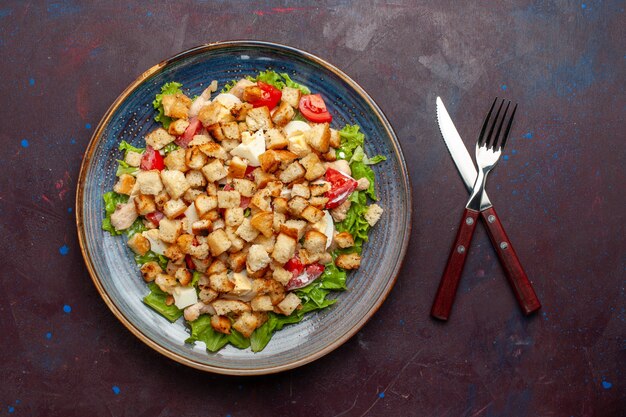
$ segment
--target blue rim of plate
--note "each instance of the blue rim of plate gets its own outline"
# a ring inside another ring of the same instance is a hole
[[[77,185],[76,204],[76,222],[80,248],[91,278],[105,303],[123,325],[139,339],[153,349],[176,362],[201,370],[220,374],[235,375],[261,375],[275,373],[295,368],[311,362],[331,352],[343,344],[361,329],[380,307],[389,294],[396,281],[406,253],[410,237],[412,206],[410,179],[400,144],[387,118],[377,104],[358,84],[343,72],[328,62],[310,53],[285,45],[262,41],[234,40],[210,43],[191,48],[163,61],[144,72],[121,93],[105,113],[94,132],[86,149],[81,166]],[[85,232],[83,207],[84,203],[84,192],[86,176],[96,148],[102,137],[103,130],[111,120],[114,113],[135,89],[168,66],[198,54],[232,47],[248,47],[271,50],[292,54],[313,62],[336,75],[364,100],[381,123],[392,145],[392,151],[397,158],[401,172],[402,184],[406,197],[404,208],[406,212],[401,248],[383,291],[368,311],[342,335],[318,351],[294,361],[276,366],[253,368],[227,368],[199,362],[167,349],[150,338],[127,317],[104,288],[90,255]]]

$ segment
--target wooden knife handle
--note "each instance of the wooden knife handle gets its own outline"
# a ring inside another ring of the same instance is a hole
[[[450,314],[451,310],[458,287],[465,262],[477,223],[479,212],[466,208],[463,215],[456,237],[455,242],[450,253],[431,311],[431,315],[436,318],[442,320],[447,320]]]
[[[525,315],[531,314],[540,309],[541,305],[537,297],[532,285],[527,276],[507,235],[494,208],[492,207],[485,210],[480,213],[488,232],[490,238],[516,297]]]

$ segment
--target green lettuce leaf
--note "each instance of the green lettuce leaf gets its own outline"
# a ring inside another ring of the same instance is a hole
[[[300,90],[302,94],[307,95],[311,93],[310,89],[307,87],[297,83],[293,81],[287,73],[281,73],[280,75],[284,78],[285,82],[285,86],[292,88],[296,88]]]
[[[191,285],[192,286],[196,287],[198,282],[203,275],[203,274],[197,271],[194,271],[193,274],[192,278]]]
[[[375,173],[369,166],[362,162],[355,161],[350,164],[350,166],[353,178],[357,179],[363,178],[367,178],[369,182],[369,186],[367,190],[365,190],[365,194],[373,200],[377,200],[375,189]]]
[[[356,244],[352,247],[338,252],[345,253],[356,252],[361,253],[363,243],[368,241],[368,232],[371,227],[365,219],[364,215],[368,208],[366,202],[365,192],[355,191],[349,199],[352,203],[345,219],[341,222],[335,224],[335,227],[338,232],[348,231],[353,237]]]
[[[143,153],[145,150],[145,148],[139,148],[134,146],[130,144],[124,140],[122,140],[118,147],[119,150],[124,151],[125,151],[125,156],[128,151],[133,151],[137,153]]]
[[[363,147],[365,137],[358,125],[346,125],[339,132],[341,143],[336,153],[338,159],[344,159],[349,161],[352,157],[355,150],[359,147]]]
[[[151,292],[143,299],[143,302],[150,307],[166,318],[171,322],[174,322],[183,315],[183,311],[179,309],[173,304],[168,306],[166,303],[167,294],[159,289],[157,285],[152,282],[149,286]]]
[[[226,83],[224,87],[222,88],[221,93],[226,93],[228,92],[236,85],[237,81],[238,80],[232,80],[227,83]]]
[[[168,262],[168,258],[163,255],[159,255],[152,251],[148,251],[145,255],[135,255],[134,259],[137,265],[141,266],[148,262],[152,261],[157,262],[162,269],[165,270]]]
[[[170,82],[165,84],[161,88],[161,93],[156,95],[155,99],[152,104],[154,108],[158,113],[155,117],[156,121],[161,123],[165,129],[168,129],[172,119],[164,114],[164,109],[162,103],[163,96],[168,95],[179,93],[182,93],[181,86],[182,88],[182,84],[177,82]]]
[[[121,160],[117,160],[118,164],[118,167],[116,172],[116,176],[120,176],[124,174],[127,174],[135,176],[139,170],[139,168],[137,167],[133,167],[127,164],[125,161]]]
[[[166,155],[175,150],[180,149],[180,146],[173,142],[171,142],[163,147],[162,149]]]
[[[208,351],[213,352],[219,351],[222,348],[229,342],[229,335],[227,335],[217,332],[211,327],[210,320],[211,319],[209,315],[203,315],[193,322],[187,322],[191,329],[191,334],[189,338],[184,341],[187,343],[195,343],[196,341],[200,341],[204,342]]]
[[[232,328],[231,329],[231,333],[228,337],[228,342],[232,345],[240,349],[245,349],[251,346],[251,342],[249,338],[244,337],[241,333],[236,330]]]
[[[354,151],[352,156],[349,161],[350,164],[355,161],[362,162],[366,165],[373,165],[386,160],[386,157],[382,155],[377,155],[371,158],[368,157],[361,146],[357,146]]]
[[[272,70],[261,71],[255,78],[249,78],[253,81],[260,81],[273,86],[280,90],[284,89],[286,87],[295,88],[300,90],[302,94],[310,94],[310,90],[306,87],[293,81],[287,73],[278,73]]]

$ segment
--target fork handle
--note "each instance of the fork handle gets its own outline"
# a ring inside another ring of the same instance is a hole
[[[431,315],[436,318],[442,320],[448,320],[459,284],[461,276],[480,212],[466,208],[463,214],[460,225],[443,274],[440,283],[431,311]]]
[[[525,315],[529,315],[540,309],[541,305],[537,297],[532,285],[525,272],[494,208],[492,207],[481,212],[481,216],[487,229],[490,238],[494,247],[519,304]]]

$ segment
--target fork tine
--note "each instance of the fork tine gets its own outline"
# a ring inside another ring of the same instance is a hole
[[[483,145],[485,141],[485,132],[490,118],[498,98],[496,97],[493,102],[491,107],[486,117],[485,117],[483,125],[480,133],[478,142],[479,146]]]
[[[504,103],[504,99],[503,99],[493,120],[493,122],[490,129],[487,140],[486,145],[487,149],[492,147],[492,142],[494,141],[493,134],[494,129],[496,124],[497,123],[500,112]]]
[[[511,127],[515,114],[517,107],[517,102],[514,107],[508,123],[503,137],[502,142],[500,146],[501,149],[504,149],[504,147],[508,138]]]
[[[498,142],[500,137],[501,130],[503,126],[506,119],[508,110],[511,103],[509,100],[508,102],[501,120],[500,121],[496,135],[494,136],[492,146],[489,147],[495,150],[498,146]],[[500,145],[501,149],[502,145]],[[503,102],[504,104],[504,99]]]

